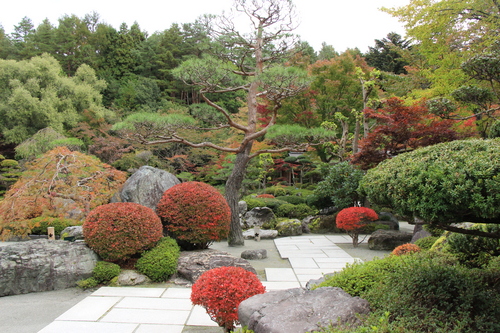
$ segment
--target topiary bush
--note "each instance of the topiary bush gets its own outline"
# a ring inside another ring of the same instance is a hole
[[[276,197],[275,196],[271,194],[259,194],[261,195],[257,195],[256,198],[268,198],[272,199]]]
[[[400,259],[400,263],[386,278],[385,282],[376,284],[362,297],[369,301],[371,307],[380,312],[390,312],[393,327],[403,327],[409,332],[500,332],[500,296],[497,279],[493,281],[488,281],[488,272],[481,270],[467,268],[457,263],[456,259],[447,255],[430,251],[425,251],[409,256],[391,257]]]
[[[163,195],[157,206],[157,214],[161,217],[162,221],[170,236],[176,239],[181,247],[187,249],[203,249],[208,248],[213,241],[218,241],[228,236],[231,216],[230,208],[225,199],[215,188],[207,184],[199,182],[186,182],[174,186],[167,190]]]
[[[275,197],[280,196],[284,196],[289,194],[290,193],[290,189],[286,187],[282,186],[270,186],[265,189],[265,193],[274,195]]]
[[[287,203],[287,204],[280,205],[276,211],[276,215],[279,217],[283,217],[301,219],[311,215],[314,215],[318,212],[305,204],[304,203],[296,205]]]
[[[428,237],[424,237],[417,240],[414,244],[420,247],[421,249],[426,250],[430,250],[439,237],[431,236],[426,236]]]
[[[108,282],[119,275],[121,271],[120,266],[114,263],[102,261],[98,261],[92,272],[92,276],[99,284]]]
[[[343,209],[337,214],[336,221],[337,227],[346,231],[353,241],[353,246],[356,247],[358,246],[358,236],[361,229],[371,222],[375,221],[379,218],[375,211],[369,208],[363,207],[351,207]]]
[[[421,251],[421,248],[417,245],[410,243],[406,243],[408,244],[403,244],[399,246],[396,247],[391,253],[391,255],[399,256],[419,252]]]
[[[191,300],[194,305],[201,305],[206,309],[212,320],[216,322],[219,326],[224,328],[226,332],[230,332],[238,322],[238,307],[241,302],[255,295],[265,293],[265,288],[255,274],[240,267],[218,267],[210,270],[202,274],[192,287]]]
[[[70,226],[79,225],[83,224],[81,222],[70,219],[61,218],[46,216],[41,216],[36,218],[35,218],[28,221],[31,227],[31,234],[38,235],[47,235],[47,227],[54,227],[54,231],[56,235],[60,235],[61,232],[66,228]]]
[[[469,269],[459,264],[457,259],[449,254],[431,251],[424,251],[408,256],[391,256],[367,262],[349,265],[342,271],[335,274],[316,287],[339,287],[353,296],[358,296],[368,301],[375,317],[379,317],[389,312],[388,332],[498,332],[500,328],[498,320],[500,313],[500,289],[498,285],[499,261],[492,260],[486,270]],[[358,332],[373,332],[369,328]]]
[[[248,211],[254,208],[259,207],[264,207],[266,206],[264,200],[255,198],[246,198],[243,200],[247,203],[247,207]]]
[[[297,196],[280,196],[276,198],[276,199],[288,202],[289,203],[296,205],[299,204],[307,202],[305,201],[307,200],[303,197]]]
[[[411,152],[398,155],[381,163],[376,167],[368,171],[361,181],[359,190],[368,196],[371,203],[381,206],[390,207],[400,216],[411,218],[415,216],[435,226],[449,227],[452,223],[467,222],[486,223],[497,224],[500,216],[500,178],[498,174],[500,167],[500,138],[486,140],[460,140],[439,144],[417,149]]]
[[[83,225],[83,234],[87,244],[91,248],[105,260],[112,261],[125,260],[136,254],[153,247],[162,236],[162,226],[160,218],[156,215],[152,209],[135,203],[122,202],[120,203],[112,203],[100,206],[93,210],[87,217]]]
[[[163,237],[154,248],[144,253],[138,261],[135,266],[138,271],[147,276],[153,281],[158,282],[166,281],[172,274],[176,273],[177,267],[177,261],[179,257],[180,248],[175,240],[169,237]]]
[[[447,238],[444,249],[458,258],[461,263],[470,267],[483,267],[487,266],[490,260],[494,257],[500,256],[500,239],[491,238],[455,233],[450,233]],[[491,233],[500,233],[500,226],[498,225],[475,224],[469,230],[478,230]]]

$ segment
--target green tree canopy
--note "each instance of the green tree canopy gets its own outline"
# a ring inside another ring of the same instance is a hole
[[[360,191],[367,195],[369,200],[376,205],[391,207],[399,214],[411,220],[416,217],[445,230],[491,237],[500,238],[500,234],[482,233],[476,230],[467,230],[455,227],[450,224],[461,222],[475,222],[500,224],[500,139],[482,140],[459,140],[447,143],[443,143],[418,149],[412,152],[402,154],[381,163],[376,167],[368,171],[360,184]]]
[[[73,77],[65,76],[57,60],[46,54],[32,59],[17,62],[13,60],[0,60],[0,84],[2,88],[0,92],[0,116],[1,120],[0,129],[6,142],[19,143],[29,138],[42,128],[51,127],[60,133],[75,126],[84,110],[91,109],[102,117],[111,114],[104,109],[100,92],[107,85],[104,81],[97,79],[93,70],[87,65],[80,66]]]

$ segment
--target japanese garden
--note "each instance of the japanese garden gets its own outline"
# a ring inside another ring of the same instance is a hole
[[[169,286],[182,276],[190,256],[199,254],[208,262],[221,254],[211,248],[215,243],[242,251],[257,241],[309,235],[346,236],[345,251],[384,250],[384,256],[351,262],[294,292],[294,300],[313,292],[318,302],[326,291],[335,290],[354,310],[296,332],[500,332],[500,38],[500,4],[493,0],[412,0],[405,6],[380,9],[404,24],[405,36],[389,31],[364,52],[357,48],[340,51],[325,42],[318,51],[294,33],[299,15],[291,0],[234,0],[234,5],[221,15],[206,14],[194,22],[174,24],[150,35],[141,29],[140,22],[113,28],[96,11],[81,17],[67,14],[54,23],[47,19],[37,26],[26,16],[10,32],[0,27],[0,240],[9,244],[0,248],[0,297],[75,287],[92,291],[104,286],[119,287],[118,276],[125,270],[133,270],[153,286]],[[247,260],[223,257],[232,263],[211,266],[188,277],[192,305],[200,305],[224,332],[281,332],[247,314],[250,299],[268,305],[264,274],[251,266],[266,254],[259,253]],[[20,287],[21,275],[28,253],[42,253],[45,247],[87,257],[76,268],[81,272],[62,283],[52,280]],[[406,234],[398,226],[409,224],[414,231]],[[250,28],[243,31],[236,22],[244,20]]]

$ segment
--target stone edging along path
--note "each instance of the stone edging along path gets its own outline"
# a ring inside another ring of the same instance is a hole
[[[168,288],[126,287],[102,287],[57,318],[38,333],[57,333],[61,332],[84,333],[153,333],[158,332],[181,333],[194,326],[217,327],[216,323],[212,321],[202,307],[191,305],[190,298],[191,288],[173,287]],[[348,243],[352,241],[347,237],[336,235],[306,235],[274,239],[274,243],[281,257],[289,260],[291,268],[280,268],[265,267],[266,280],[262,281],[268,291],[293,288],[304,287],[309,280],[320,278],[324,274],[340,270],[348,263],[353,263],[355,259],[334,243]]]

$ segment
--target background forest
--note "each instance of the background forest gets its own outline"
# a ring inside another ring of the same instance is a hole
[[[500,132],[500,124],[496,119],[500,62],[498,41],[492,31],[497,31],[500,11],[493,1],[467,1],[467,5],[453,1],[427,2],[422,7],[415,0],[407,6],[385,11],[405,22],[406,37],[389,32],[363,53],[355,48],[340,53],[325,43],[317,53],[306,41],[298,41],[280,61],[282,65],[307,71],[308,87],[296,95],[280,102],[280,107],[277,131],[287,127],[287,133],[270,134],[258,140],[253,149],[268,149],[280,147],[293,141],[295,150],[303,154],[299,157],[287,153],[259,155],[249,166],[243,188],[247,192],[273,184],[297,185],[317,182],[326,175],[323,163],[331,164],[351,160],[363,169],[372,168],[383,160],[419,147],[466,137],[497,137]],[[201,97],[198,89],[183,82],[174,72],[183,62],[211,55],[222,46],[205,24],[208,16],[193,23],[175,24],[161,32],[148,36],[137,22],[129,27],[123,23],[118,29],[102,22],[98,13],[91,13],[82,17],[65,15],[56,22],[45,21],[37,27],[25,16],[10,35],[0,28],[0,118],[0,153],[5,159],[30,160],[55,147],[64,145],[94,155],[122,171],[130,171],[147,164],[165,169],[185,180],[196,180],[222,186],[230,173],[234,156],[223,151],[197,149],[178,143],[148,145],[132,140],[115,125],[135,115],[153,122],[165,115],[192,117],[199,130],[186,134],[188,138],[198,142],[208,140],[222,146],[230,146],[239,141],[237,132],[218,126],[225,118]],[[246,95],[239,90],[222,94],[205,94],[232,116],[243,118]],[[259,127],[265,128],[271,119],[273,102],[262,95],[258,101]],[[298,144],[315,141],[300,131],[320,128],[333,132],[334,136],[308,147]],[[12,182],[12,167],[4,166],[2,184],[4,191]]]

